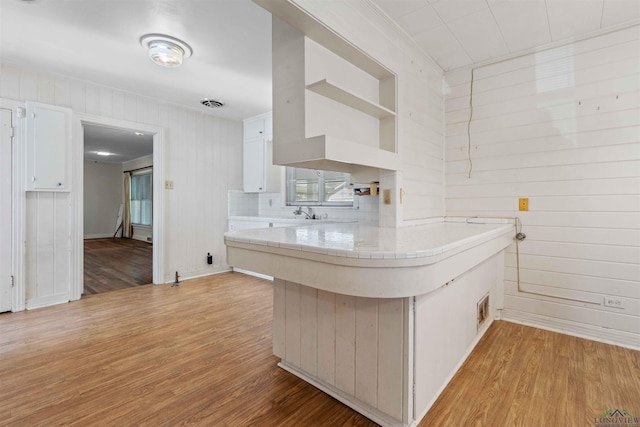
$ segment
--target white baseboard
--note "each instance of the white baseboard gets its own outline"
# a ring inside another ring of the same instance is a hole
[[[69,302],[69,296],[68,292],[63,294],[50,296],[30,299],[26,300],[26,309],[28,310],[40,308],[55,305]]]
[[[191,271],[189,272],[178,272],[179,276],[179,281],[181,282],[184,280],[194,279],[196,278],[219,274],[231,271],[228,266],[212,266],[211,269]],[[169,276],[165,276],[165,284],[174,283],[175,277],[175,273]]]
[[[101,233],[103,234],[90,234],[84,235],[84,239],[86,240],[91,239],[108,238],[112,238],[113,236],[113,234],[105,233]]]
[[[507,309],[502,310],[501,316],[502,320],[508,321],[542,329],[586,339],[636,350],[640,350],[640,335],[606,328],[598,327],[577,322],[529,313]]]
[[[273,277],[271,276],[266,275],[238,268],[232,267],[231,266],[231,271],[232,271],[245,274],[256,277],[261,278],[268,280],[273,281]]]

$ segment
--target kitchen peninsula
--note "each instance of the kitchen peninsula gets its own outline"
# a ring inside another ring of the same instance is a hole
[[[503,282],[504,249],[513,242],[514,226],[506,221],[444,219],[434,223],[396,228],[366,226],[355,223],[323,223],[310,221],[308,225],[229,232],[225,236],[228,265],[274,276],[273,351],[281,360],[280,366],[338,399],[381,425],[412,425],[421,419],[487,328],[500,302],[498,288]]]

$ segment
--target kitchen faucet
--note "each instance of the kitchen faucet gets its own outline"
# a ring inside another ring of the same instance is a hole
[[[301,206],[297,206],[299,207],[292,213],[297,216],[304,214],[307,220],[308,219],[315,219],[315,215],[311,207],[308,207],[308,212],[304,211]]]

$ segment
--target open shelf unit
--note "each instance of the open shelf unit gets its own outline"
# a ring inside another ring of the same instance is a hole
[[[379,104],[374,103],[344,88],[325,79],[306,85],[307,89],[346,105],[367,114],[379,119],[383,119],[396,116],[395,112]]]
[[[290,166],[347,172],[368,168],[377,174],[379,170],[400,170],[400,163],[397,147],[397,75],[356,47],[316,21],[298,15],[298,10],[289,6],[282,9],[279,18],[274,17],[273,61],[276,65],[273,72],[274,162]]]

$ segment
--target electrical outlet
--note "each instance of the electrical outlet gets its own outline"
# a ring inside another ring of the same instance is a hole
[[[624,309],[624,307],[623,300],[618,298],[609,296],[605,296],[604,299],[604,304],[605,306],[617,308]]]
[[[528,198],[519,198],[519,211],[528,211]]]
[[[388,205],[392,204],[391,203],[391,190],[389,189],[384,189],[383,192],[383,204]]]
[[[173,190],[172,189],[174,188],[174,184],[173,181],[167,180],[165,182],[165,189]]]

